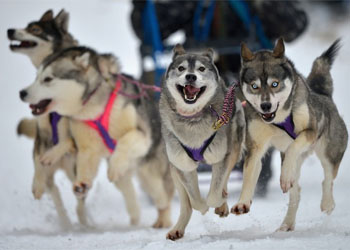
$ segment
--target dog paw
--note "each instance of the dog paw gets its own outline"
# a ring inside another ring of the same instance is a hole
[[[249,203],[238,202],[240,203],[238,203],[231,208],[231,213],[236,214],[234,215],[239,215],[247,213],[251,210],[250,209],[251,201],[249,205]]]
[[[45,191],[45,188],[43,187],[33,187],[32,190],[33,195],[35,199],[40,200]]]
[[[41,155],[40,160],[39,158],[41,164],[45,166],[50,166],[58,162],[59,158],[59,157],[55,150],[49,149],[51,150],[47,150],[44,154]]]
[[[294,231],[295,224],[294,226],[294,224],[284,223],[275,231],[278,232],[285,232]]]
[[[73,190],[75,194],[78,198],[84,198],[87,194],[88,190],[90,189],[90,185],[86,183],[82,182],[81,182],[74,184]]]
[[[183,237],[184,236],[184,232],[185,231],[181,230],[174,229],[172,230],[171,231],[167,233],[166,239],[168,239],[174,241],[179,239]]]
[[[154,228],[169,228],[171,225],[172,224],[170,220],[168,219],[164,219],[158,218],[156,222],[151,226]]]
[[[284,193],[288,192],[293,186],[295,181],[294,175],[291,173],[285,173],[285,171],[282,171],[280,181],[280,185],[283,192]]]
[[[331,214],[335,207],[335,204],[333,199],[322,199],[321,204],[321,211],[329,215]]]
[[[127,172],[123,170],[123,168],[117,166],[115,167],[111,166],[108,170],[108,178],[110,182],[116,182],[122,178],[126,173]]]
[[[227,202],[225,202],[219,207],[215,208],[215,214],[219,215],[219,217],[224,218],[222,217],[227,217],[229,214],[229,210]]]

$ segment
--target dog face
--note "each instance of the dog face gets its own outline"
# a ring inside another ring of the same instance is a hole
[[[41,115],[46,113],[55,111],[63,115],[69,116],[75,114],[84,106],[84,101],[94,92],[104,79],[100,72],[98,58],[97,54],[91,50],[79,47],[63,50],[61,53],[50,56],[38,69],[37,76],[33,84],[26,88],[20,91],[20,98],[25,102],[30,103],[30,107],[34,115]],[[106,61],[105,56],[100,60]]]
[[[261,116],[261,117],[265,122],[269,123],[273,122],[277,112],[283,107],[292,93],[294,77],[293,66],[284,56],[284,46],[282,38],[277,43],[273,51],[260,51],[253,54],[246,45],[242,43],[241,52],[241,66],[240,79],[243,93],[246,99]]]
[[[165,86],[164,87],[168,89],[171,96],[174,100],[176,104],[176,108],[179,113],[184,116],[191,116],[199,112],[208,103],[215,93],[219,80],[219,76],[218,71],[213,62],[213,52],[210,48],[202,54],[187,54],[181,45],[177,45],[174,49],[173,61],[168,68],[165,79]]]
[[[28,55],[32,60],[36,58],[44,58],[56,51],[55,50],[55,47],[59,46],[63,41],[65,35],[70,36],[67,31],[68,27],[69,17],[68,13],[63,10],[54,18],[52,10],[48,10],[44,14],[39,21],[35,21],[28,24],[28,26],[24,29],[8,29],[7,34],[8,38],[11,42],[10,47],[11,51],[18,52]]]

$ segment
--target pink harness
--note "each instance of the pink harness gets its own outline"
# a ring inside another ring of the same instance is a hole
[[[108,132],[109,128],[110,115],[113,107],[113,105],[117,97],[119,91],[121,87],[121,80],[122,79],[118,78],[115,88],[111,94],[103,112],[97,119],[91,120],[85,120],[84,122],[89,126],[94,129],[98,131],[110,153],[114,151],[117,144],[117,142],[115,139],[111,138]]]

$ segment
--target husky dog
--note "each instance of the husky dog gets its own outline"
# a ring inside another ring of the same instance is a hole
[[[329,215],[335,207],[332,191],[333,181],[337,174],[342,158],[347,146],[348,135],[346,127],[332,99],[333,85],[330,70],[335,57],[339,49],[339,40],[333,43],[328,50],[315,60],[311,73],[306,80],[298,73],[293,64],[285,55],[285,49],[283,40],[279,39],[273,51],[259,51],[253,54],[243,42],[241,49],[241,55],[242,67],[240,73],[240,80],[243,93],[248,103],[245,111],[247,123],[247,134],[246,145],[248,152],[245,162],[244,169],[243,186],[239,202],[231,209],[234,214],[243,214],[249,211],[254,190],[261,168],[260,161],[265,152],[271,145],[281,151],[282,161],[280,184],[283,192],[290,192],[290,197],[288,211],[279,230],[284,231],[294,230],[296,214],[300,198],[300,188],[298,183],[301,166],[304,160],[310,153],[315,152],[320,160],[324,170],[324,180],[322,184],[323,193],[321,204],[321,210]]]
[[[41,108],[44,113],[55,111],[70,118],[70,132],[76,144],[77,150],[77,175],[74,187],[75,193],[84,198],[91,187],[101,159],[107,157],[109,165],[108,177],[121,191],[126,201],[127,209],[131,217],[131,223],[136,224],[139,220],[139,209],[134,188],[131,180],[133,171],[136,167],[143,186],[152,198],[158,209],[159,215],[154,227],[170,227],[170,203],[173,191],[170,173],[160,134],[160,119],[153,101],[141,97],[133,100],[130,96],[139,94],[140,90],[136,86],[126,82],[125,77],[119,74],[108,74],[111,72],[106,55],[100,55],[90,49],[83,47],[72,47],[51,56],[40,66],[35,82],[21,92],[25,92],[23,100],[35,105],[45,101],[45,105]]]
[[[186,53],[181,45],[177,45],[174,49],[173,61],[168,68],[165,77],[159,105],[161,116],[163,137],[165,141],[168,158],[171,164],[172,176],[179,194],[181,203],[180,216],[177,223],[167,235],[168,239],[175,240],[183,237],[185,229],[190,219],[193,208],[205,214],[209,207],[216,207],[215,212],[222,217],[229,214],[226,198],[227,194],[227,181],[231,170],[240,157],[245,134],[245,125],[243,109],[239,101],[235,99],[230,122],[215,132],[212,126],[217,118],[213,113],[222,109],[227,90],[224,83],[220,77],[217,69],[213,62],[213,50],[209,49],[201,54]],[[200,161],[212,165],[212,179],[209,193],[206,201],[202,199],[198,185],[197,168]]]
[[[35,119],[24,119],[20,121],[17,130],[18,134],[24,134],[31,138],[35,138],[35,142],[33,155],[35,168],[32,190],[33,194],[36,199],[40,199],[46,190],[51,195],[60,218],[60,223],[65,227],[69,226],[70,222],[66,213],[57,187],[54,182],[54,174],[60,168],[64,170],[71,181],[75,181],[75,146],[68,132],[68,121],[65,117],[61,117],[53,113],[39,116]],[[52,10],[47,10],[39,20],[29,23],[25,29],[8,29],[8,37],[11,41],[10,49],[15,52],[19,52],[29,56],[36,69],[47,56],[64,48],[73,46],[77,43],[68,32],[69,14],[62,9],[54,18]],[[85,212],[84,201],[80,198],[78,201],[77,212],[80,223],[87,224]],[[32,106],[34,116],[42,113],[42,107],[47,102],[46,101]]]

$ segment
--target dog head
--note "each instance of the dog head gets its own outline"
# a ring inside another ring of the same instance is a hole
[[[178,113],[184,116],[191,116],[201,111],[205,105],[209,102],[215,93],[220,80],[218,71],[213,61],[213,50],[209,49],[201,54],[187,53],[181,45],[176,45],[173,51],[173,59],[167,70],[165,77],[165,83],[163,87],[167,89],[167,91],[174,102]]]
[[[243,93],[246,99],[261,116],[261,117],[265,122],[269,123],[273,122],[277,114],[285,105],[292,92],[294,84],[295,74],[294,65],[284,56],[285,49],[283,39],[279,39],[277,42],[273,51],[260,51],[253,53],[243,42],[241,46],[241,63],[240,80]]]
[[[37,68],[43,60],[47,56],[64,48],[78,44],[68,32],[69,14],[62,9],[54,18],[52,10],[46,11],[40,19],[41,20],[29,23],[25,29],[8,29],[7,34],[8,38],[11,42],[10,47],[11,51],[22,53],[30,57],[30,58]]]
[[[45,60],[38,70],[36,79],[30,86],[20,91],[20,98],[25,102],[30,103],[30,107],[34,115],[41,115],[46,113],[55,111],[63,115],[71,116],[77,113],[83,108],[85,103],[97,89],[102,84],[107,84],[105,78],[119,72],[116,58],[111,55],[100,55],[90,49],[83,47],[72,47],[50,56]],[[105,101],[106,96],[102,97]]]

